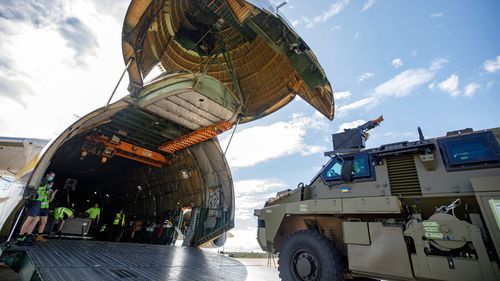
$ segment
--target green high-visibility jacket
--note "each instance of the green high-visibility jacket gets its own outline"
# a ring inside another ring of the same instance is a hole
[[[99,217],[100,217],[100,208],[97,208],[94,207],[90,208],[85,212],[89,214],[89,218],[91,219],[95,219]]]
[[[49,199],[51,192],[52,194],[52,189],[48,188],[47,185],[42,185],[44,186],[40,186],[37,190],[37,197],[33,200],[41,202],[41,208],[44,209],[48,209],[49,207]]]
[[[74,212],[73,211],[72,209],[64,207],[59,207],[54,209],[54,218],[57,220],[61,219],[61,220],[65,218],[65,215],[67,219],[68,218],[72,216]]]
[[[125,214],[123,214],[117,213],[115,219],[113,223],[113,225],[119,225],[124,226],[125,224]]]

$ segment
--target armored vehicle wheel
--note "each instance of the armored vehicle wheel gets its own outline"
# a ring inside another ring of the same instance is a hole
[[[335,248],[333,243],[316,231],[310,230],[302,230],[294,233],[285,241],[282,249],[279,255],[279,265],[280,279],[288,281],[298,280],[305,281],[328,280],[339,281],[344,280],[343,275],[344,266],[341,257]]]

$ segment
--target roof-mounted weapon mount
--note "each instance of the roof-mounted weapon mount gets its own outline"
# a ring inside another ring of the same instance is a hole
[[[325,155],[329,156],[334,155],[353,152],[358,151],[365,148],[365,143],[369,136],[368,131],[376,127],[384,120],[382,115],[374,120],[371,120],[355,128],[344,129],[344,132],[332,134],[332,138],[333,146],[334,150],[329,152],[325,152]]]

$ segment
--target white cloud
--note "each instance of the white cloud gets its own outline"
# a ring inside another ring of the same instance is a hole
[[[350,111],[364,107],[371,108],[375,106],[384,99],[391,97],[402,97],[407,96],[414,92],[421,86],[428,83],[434,79],[435,75],[447,61],[444,59],[438,59],[431,62],[430,66],[427,68],[409,69],[402,72],[373,89],[369,96],[353,102],[349,104],[342,105],[336,108],[337,115],[344,115]]]
[[[348,122],[340,124],[336,132],[337,133],[342,132],[345,130],[343,129],[348,129],[357,127],[367,122],[366,120],[358,119],[360,120],[351,121],[353,122]]]
[[[253,210],[257,208],[262,208],[267,199],[275,196],[276,192],[286,189],[286,184],[282,181],[278,179],[251,179],[234,182],[236,203],[235,217],[240,220],[249,219],[253,219]]]
[[[495,58],[497,59],[490,60],[486,60],[483,65],[484,70],[485,70],[488,72],[493,73],[499,70],[500,70],[500,55]]]
[[[340,92],[334,92],[334,99],[336,100],[347,99],[351,97],[352,93],[349,91],[344,91]]]
[[[379,98],[392,96],[397,97],[401,97],[406,96],[410,94],[416,90],[420,86],[429,82],[433,79],[435,74],[433,70],[420,68],[421,69],[412,69],[406,70],[395,76],[389,80],[378,86],[373,91],[372,95]]]
[[[360,34],[359,32],[356,32],[354,38],[356,40],[359,38]]]
[[[362,9],[361,12],[364,12],[369,9],[375,4],[376,0],[367,0],[364,4]]]
[[[374,76],[374,74],[375,73],[367,72],[362,74],[358,77],[358,81],[361,82],[370,78]]]
[[[476,83],[473,82],[468,84],[464,87],[464,96],[469,97],[473,97],[475,93],[480,87],[480,85]]]
[[[26,2],[22,5],[11,6],[0,3],[0,10],[9,12],[9,17],[4,12],[0,17],[0,101],[2,107],[0,118],[9,125],[0,127],[0,135],[24,137],[53,138],[75,120],[74,114],[81,116],[105,104],[124,66],[121,50],[121,37],[122,21],[128,2],[115,3],[121,10],[119,18],[114,14],[102,13],[105,2],[74,1],[56,1]],[[128,77],[122,83],[114,99],[125,96]]]
[[[309,155],[323,151],[326,148],[316,145],[306,144],[304,138],[311,130],[323,130],[327,128],[328,124],[325,118],[316,112],[313,116],[305,116],[301,114],[294,114],[291,120],[278,122],[264,126],[256,126],[236,132],[231,143],[226,156],[228,160],[230,167],[234,168],[245,167],[250,167],[262,162],[288,155],[299,153],[302,155]],[[226,147],[230,136],[228,133],[221,137],[221,147]]]
[[[278,179],[270,178],[264,179],[255,179],[243,180],[234,182],[235,190],[235,197],[240,198],[247,196],[262,195],[262,194],[266,196],[274,192],[282,190],[286,188],[286,184],[282,181]],[[260,202],[262,207],[265,202]]]
[[[228,238],[224,246],[224,251],[235,252],[263,252],[259,245],[257,241],[257,228],[255,225],[254,229],[240,229],[236,226],[235,228],[229,231],[235,237]],[[257,224],[256,220],[254,224]]]
[[[342,28],[341,25],[337,25],[333,26],[330,30],[332,31],[339,30]]]
[[[443,58],[438,58],[440,59],[435,59],[435,60],[431,62],[431,66],[430,66],[429,70],[434,71],[436,71],[442,68],[444,64],[446,64],[448,62],[447,60]]]
[[[322,14],[315,17],[312,20],[308,19],[304,21],[308,24],[306,24],[306,28],[311,28],[318,24],[326,21],[332,17],[333,17],[339,13],[345,8],[346,8],[350,1],[351,0],[340,0],[330,5],[330,7],[326,10],[322,13]]]
[[[430,15],[429,14],[429,18],[438,18],[443,16],[445,14],[441,13],[434,13]]]
[[[404,65],[403,64],[403,63],[401,59],[400,58],[396,58],[392,60],[392,65],[394,68],[398,68]]]
[[[345,115],[348,112],[359,108],[373,106],[377,103],[376,99],[373,97],[369,97],[353,102],[352,103],[340,106],[336,109],[337,114],[341,116]]]
[[[430,84],[429,83],[428,89],[430,90],[434,90],[435,88],[435,82],[434,82]]]
[[[235,196],[235,203],[236,207],[235,212],[235,228],[229,231],[235,236],[228,239],[224,247],[226,251],[262,251],[259,246],[256,240],[257,228],[256,229],[257,221],[254,215],[254,209],[258,209],[263,207],[267,199],[276,195],[276,192],[287,189],[287,185],[282,181],[278,179],[268,178],[263,179],[253,179],[237,181],[234,182]]]
[[[447,92],[453,97],[457,96],[461,93],[458,89],[459,85],[459,76],[455,74],[451,74],[448,78],[441,82],[437,85],[440,90]]]

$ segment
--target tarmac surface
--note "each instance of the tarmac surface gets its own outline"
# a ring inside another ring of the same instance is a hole
[[[278,272],[273,265],[270,267],[266,266],[267,259],[235,259],[215,253],[194,248],[186,248],[175,246],[89,241],[51,240],[46,243],[37,243],[31,247],[23,247],[43,280],[180,280],[280,280]]]

